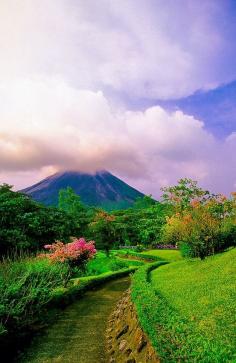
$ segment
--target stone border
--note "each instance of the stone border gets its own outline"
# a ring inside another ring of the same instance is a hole
[[[139,325],[137,314],[134,305],[131,300],[130,293],[130,289],[125,292],[112,313],[109,318],[106,333],[106,341],[108,357],[108,363],[158,363],[161,361],[157,358],[156,354],[147,337]]]

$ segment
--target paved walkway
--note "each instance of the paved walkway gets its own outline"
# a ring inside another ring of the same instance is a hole
[[[101,363],[106,362],[105,347],[105,337],[104,337],[107,319],[112,310],[124,291],[129,287],[129,277],[120,279],[116,280],[107,283],[97,290],[87,292],[84,297],[66,308],[59,316],[57,322],[50,326],[44,334],[40,337],[35,338],[23,358],[17,361],[21,363]]]

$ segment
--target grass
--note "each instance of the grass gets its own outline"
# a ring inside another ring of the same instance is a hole
[[[139,266],[143,264],[142,262],[133,260],[125,259],[125,260],[115,256],[111,254],[110,256],[106,256],[106,254],[102,252],[98,252],[95,258],[89,261],[87,265],[86,272],[87,276],[94,275],[99,275],[104,273],[113,271],[117,271],[121,269],[127,268],[135,266]]]
[[[29,323],[33,323],[39,314],[42,308],[50,299],[50,294],[57,286],[65,286],[68,280],[69,274],[69,270],[66,265],[60,266],[57,264],[52,264],[46,259],[29,258],[31,257],[14,261],[6,260],[0,263],[0,323],[2,332],[4,326],[5,326],[4,330],[21,328]]]
[[[137,261],[128,261],[117,258],[113,256],[108,257],[100,251],[97,256],[89,262],[87,271],[84,277],[70,279],[70,271],[67,264],[52,264],[48,259],[23,256],[17,260],[11,260],[7,259],[0,263],[0,350],[7,354],[14,354],[15,350],[24,343],[33,332],[47,323],[51,311],[58,307],[66,306],[82,295],[88,290],[116,278],[128,275],[136,269]],[[14,349],[8,349],[12,345]]]
[[[142,252],[142,254],[154,256],[156,256],[163,260],[170,262],[178,261],[182,259],[182,258],[181,254],[179,250],[162,250],[154,249],[156,250],[151,250]]]
[[[113,250],[112,252],[114,256],[117,256],[122,258],[126,260],[130,260],[129,259],[133,261],[135,260],[141,262],[139,261],[148,262],[159,261],[163,261],[163,259],[159,257],[154,255],[137,252],[133,250],[125,249],[122,249],[118,250]]]
[[[191,260],[184,260],[172,263],[153,271],[151,275],[152,285],[158,298],[156,308],[161,315],[159,319],[159,331],[155,334],[159,335],[159,341],[164,333],[174,337],[172,347],[170,341],[169,348],[169,361],[178,357],[183,359],[187,356],[187,361],[216,362],[236,362],[235,349],[236,343],[235,336],[236,322],[235,318],[236,314],[235,294],[236,286],[235,282],[236,264],[236,249],[232,249],[224,253],[209,257],[202,261],[197,259]],[[161,309],[159,305],[165,303],[166,309]],[[178,252],[176,251],[165,251],[168,252]]]

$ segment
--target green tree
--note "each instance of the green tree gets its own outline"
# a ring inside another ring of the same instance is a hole
[[[56,208],[41,205],[22,193],[12,191],[12,187],[4,183],[0,188],[0,254],[1,256],[12,252],[16,250],[25,250],[36,251],[42,248],[44,244],[53,242],[58,239],[69,240],[69,236],[76,236],[78,231],[73,219],[69,214]]]
[[[197,185],[197,181],[187,178],[182,179],[178,180],[178,184],[174,186],[160,188],[163,192],[162,199],[163,202],[174,206],[175,210],[177,210],[182,213],[184,209],[189,207],[193,201],[199,201],[204,202],[212,197],[210,194],[210,192],[201,188]]]
[[[96,248],[99,249],[104,250],[107,255],[109,255],[109,252],[112,248],[114,244],[115,240],[115,234],[116,236],[115,229],[115,216],[106,212],[102,210],[100,210],[95,216],[94,220],[92,221],[90,225],[91,231],[93,234],[93,240],[94,238],[96,244]]]
[[[142,197],[138,197],[135,202],[133,206],[134,209],[145,209],[154,205],[157,203],[152,197],[151,195],[146,195]]]
[[[89,215],[88,210],[84,204],[83,204],[79,195],[77,195],[71,187],[67,187],[66,189],[61,189],[59,193],[59,197],[58,206],[59,210],[62,210],[68,213],[74,220],[74,222],[76,226],[79,230],[80,231],[80,235],[82,236],[86,235],[88,225],[89,221]]]

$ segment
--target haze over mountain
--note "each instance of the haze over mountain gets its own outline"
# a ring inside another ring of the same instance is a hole
[[[74,192],[80,196],[82,201],[87,205],[98,206],[108,209],[114,209],[127,208],[133,204],[137,197],[143,196],[143,194],[130,186],[117,177],[106,171],[99,171],[94,174],[83,173],[76,171],[67,171],[63,172],[59,172],[46,178],[34,185],[22,190],[26,194],[32,197],[33,199],[46,205],[57,205],[58,201],[58,196],[60,189],[71,187],[74,191]]]

